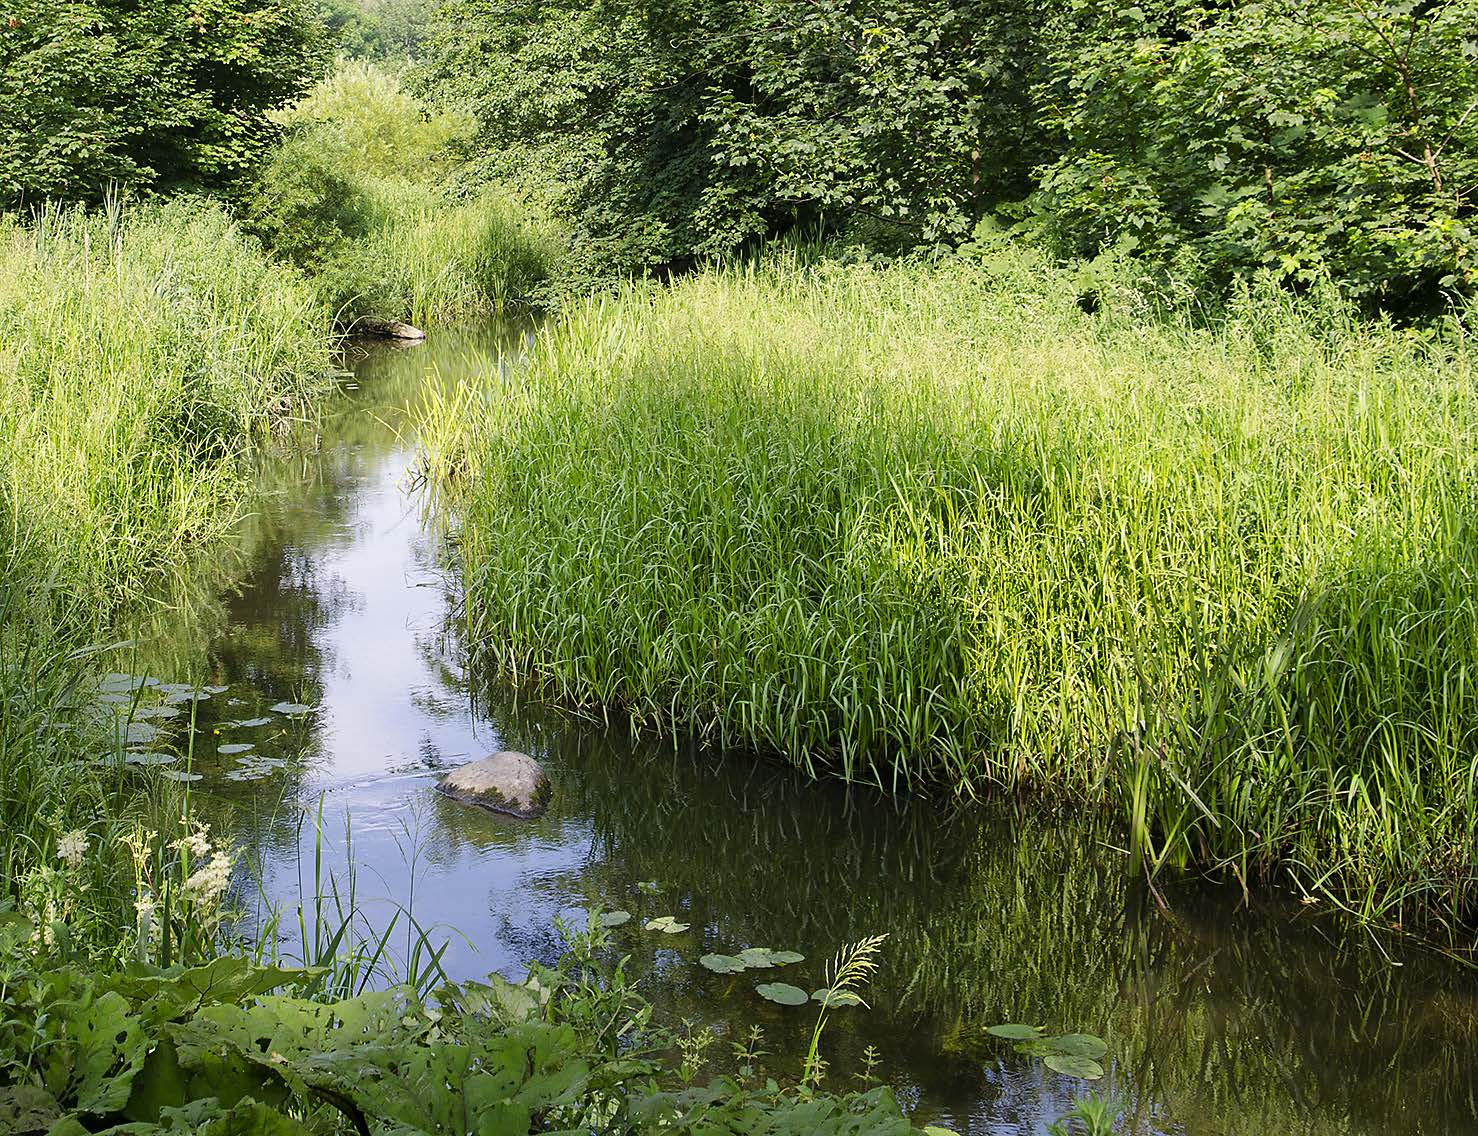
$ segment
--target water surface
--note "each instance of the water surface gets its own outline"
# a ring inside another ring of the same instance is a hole
[[[1469,1133],[1478,1131],[1478,983],[1449,960],[1360,933],[1339,934],[1324,914],[1270,896],[1243,906],[1238,895],[1187,887],[1170,893],[1167,912],[1128,884],[1109,832],[1079,818],[901,803],[805,781],[752,759],[634,742],[602,723],[575,720],[469,677],[437,539],[415,487],[414,405],[431,385],[478,384],[529,331],[494,327],[478,334],[438,333],[423,348],[361,350],[321,421],[287,434],[262,468],[263,501],[222,570],[240,583],[221,595],[213,582],[182,603],[151,667],[213,688],[196,706],[193,772],[262,869],[262,893],[283,912],[284,949],[294,950],[297,905],[311,912],[329,874],[356,895],[379,925],[403,910],[450,943],[443,962],[454,977],[523,973],[528,960],[553,961],[560,949],[554,922],[598,905],[637,916],[615,934],[643,988],[667,1020],[710,1024],[727,1041],[758,1023],[778,1075],[798,1070],[814,1011],[766,1004],[752,986],[776,978],[810,989],[822,985],[825,962],[842,943],[885,932],[884,963],[866,1009],[840,1011],[826,1047],[834,1088],[853,1083],[868,1044],[916,1116],[970,1133],[1041,1133],[1085,1084],[1044,1071],[983,1032],[992,1022],[1025,1020],[1104,1036],[1113,1061],[1104,1088],[1127,1103],[1126,1131],[1149,1133]],[[525,823],[454,805],[432,791],[443,770],[502,748],[525,749],[547,764],[556,788],[548,815]],[[804,952],[806,963],[723,978],[697,966],[700,955],[758,945]],[[186,716],[160,719],[156,749],[185,748]],[[640,929],[654,915],[676,915],[692,929],[670,937]]]

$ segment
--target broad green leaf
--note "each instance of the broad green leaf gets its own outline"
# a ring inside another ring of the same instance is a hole
[[[701,957],[699,961],[704,968],[719,974],[732,974],[746,969],[746,965],[739,957],[728,955],[710,953]]]
[[[610,928],[623,925],[631,920],[631,913],[623,910],[616,910],[602,913],[599,918],[599,926]]]
[[[291,716],[303,715],[312,712],[314,707],[308,705],[288,702],[280,702],[268,708],[273,712],[284,715]]]
[[[1049,1068],[1064,1075],[1091,1080],[1101,1078],[1105,1071],[1097,1061],[1084,1057],[1059,1054],[1053,1054],[1044,1058],[1044,1064]]]
[[[1043,1035],[1042,1028],[1019,1023],[1006,1023],[988,1026],[986,1032],[993,1036],[1007,1040],[1020,1041],[1037,1040]]]
[[[255,748],[254,743],[228,743],[218,747],[216,752],[228,756],[238,754],[247,753]]]
[[[810,995],[800,988],[786,983],[776,983],[757,984],[756,990],[763,998],[782,1005],[795,1006],[804,1004],[810,1000]]]
[[[645,925],[645,930],[661,932],[668,934],[677,934],[688,930],[691,925],[677,921],[673,916],[661,916],[648,921]]]
[[[1101,1039],[1092,1035],[1078,1033],[1043,1038],[1037,1044],[1054,1054],[1095,1059],[1103,1056],[1107,1050],[1107,1044]]]

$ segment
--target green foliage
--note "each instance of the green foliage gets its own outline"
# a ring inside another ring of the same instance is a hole
[[[1199,864],[1250,874],[1280,871],[1375,920],[1468,919],[1478,910],[1471,856],[1478,818],[1473,799],[1475,619],[1471,525],[1475,411],[1470,349],[1461,326],[1428,337],[1360,323],[1333,297],[1301,305],[1268,287],[1212,329],[1152,317],[1155,302],[1121,276],[1099,273],[1100,314],[1080,309],[1081,276],[1011,250],[986,261],[878,270],[829,264],[695,275],[663,291],[637,288],[572,309],[505,380],[430,410],[428,471],[447,491],[468,598],[468,642],[487,664],[618,722],[774,752],[808,773],[969,796],[1001,786],[1046,787],[1119,809],[1148,873]]]
[[[1142,254],[1163,265],[1200,266],[1216,279],[1264,268],[1303,286],[1330,272],[1354,294],[1382,307],[1408,311],[1433,307],[1443,290],[1472,294],[1478,275],[1478,233],[1473,228],[1478,166],[1478,5],[1471,0],[1425,6],[1379,0],[1307,0],[1208,7],[1195,0],[1171,0],[1128,7],[1090,2],[1071,5],[1048,52],[1050,63],[1039,90],[1043,129],[1063,139],[1060,153],[1044,167],[1032,207],[1071,250],[1091,254],[1106,246]]]
[[[406,94],[395,71],[361,63],[344,66],[279,118],[289,133],[264,169],[245,206],[245,223],[275,255],[310,274],[319,300],[346,327],[362,319],[448,320],[474,317],[506,302],[532,299],[550,273],[558,252],[553,235],[516,199],[494,189],[466,199],[453,194],[447,183],[449,147],[474,129],[465,115],[440,112]]]
[[[913,1132],[887,1090],[835,1097],[768,1084],[759,1090],[725,1079],[700,1089],[663,1090],[659,1054],[671,1040],[647,1027],[650,1011],[615,971],[595,962],[606,944],[599,931],[576,938],[557,968],[536,967],[525,984],[500,979],[446,987],[429,1003],[405,987],[322,1001],[307,997],[323,977],[320,972],[266,968],[229,956],[195,968],[134,965],[105,976],[51,963],[24,943],[29,926],[11,918],[0,941],[0,1111],[14,1133],[102,1131],[140,1136],[187,1131],[275,1135],[321,1131],[336,1115],[357,1131],[408,1136],[541,1131],[843,1133],[866,1136]]]
[[[230,191],[248,178],[279,133],[267,114],[310,85],[324,60],[321,27],[301,0],[160,0],[142,5],[109,0],[57,4],[46,0],[15,0],[0,16],[0,209],[52,199],[98,201],[113,182],[166,192]]]
[[[976,230],[1011,223],[1046,233],[1069,254],[1130,253],[1219,297],[1235,277],[1270,269],[1297,289],[1328,272],[1369,306],[1423,313],[1442,307],[1446,293],[1472,294],[1475,278],[1474,192],[1478,192],[1478,0],[1416,6],[1396,0],[1279,0],[1216,5],[1170,0],[1129,7],[1079,0],[1032,6],[1005,0],[901,0],[885,5],[802,0],[569,3],[445,0],[419,75],[448,104],[471,107],[481,123],[476,145],[486,172],[539,183],[541,170],[573,224],[582,268],[629,273],[730,257],[782,231],[839,228],[885,254],[920,245],[965,243]]]

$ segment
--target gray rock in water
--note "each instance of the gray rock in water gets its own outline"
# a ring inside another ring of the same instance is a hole
[[[438,790],[460,802],[527,819],[539,816],[545,811],[552,791],[551,783],[542,767],[528,755],[514,751],[502,751],[451,771],[437,786]]]

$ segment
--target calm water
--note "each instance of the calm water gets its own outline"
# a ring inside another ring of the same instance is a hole
[[[263,469],[264,503],[217,574],[241,581],[223,596],[210,581],[188,596],[148,664],[153,673],[212,686],[197,708],[194,768],[199,785],[260,863],[264,893],[283,910],[287,949],[296,949],[296,909],[330,871],[348,887],[350,842],[357,896],[381,926],[401,906],[450,943],[444,962],[455,977],[522,973],[528,959],[552,961],[560,949],[554,921],[598,904],[637,916],[615,934],[665,1018],[708,1023],[728,1037],[760,1023],[777,1073],[796,1072],[814,1014],[764,1003],[752,986],[777,978],[813,989],[837,946],[868,934],[889,934],[870,1010],[842,1010],[828,1044],[834,1087],[850,1080],[868,1043],[916,1116],[972,1133],[1042,1133],[1084,1084],[1043,1071],[984,1034],[992,1022],[1026,1020],[1103,1035],[1113,1063],[1105,1086],[1128,1104],[1128,1131],[1148,1133],[1478,1133],[1478,983],[1451,961],[1358,934],[1340,935],[1319,912],[1265,899],[1248,910],[1225,892],[1172,892],[1168,915],[1129,887],[1105,834],[1078,820],[976,810],[958,814],[810,784],[744,757],[675,751],[524,703],[468,680],[436,539],[412,483],[417,449],[409,412],[429,384],[476,383],[525,332],[507,329],[475,335],[438,334],[422,348],[361,352],[321,423],[289,436]],[[549,814],[532,823],[456,807],[432,791],[441,771],[501,748],[525,749],[545,762],[557,787]],[[719,977],[697,966],[699,955],[757,945],[804,952],[808,961],[782,970]],[[155,719],[154,750],[184,749],[187,715]],[[641,931],[644,919],[671,913],[692,927],[675,937]]]

